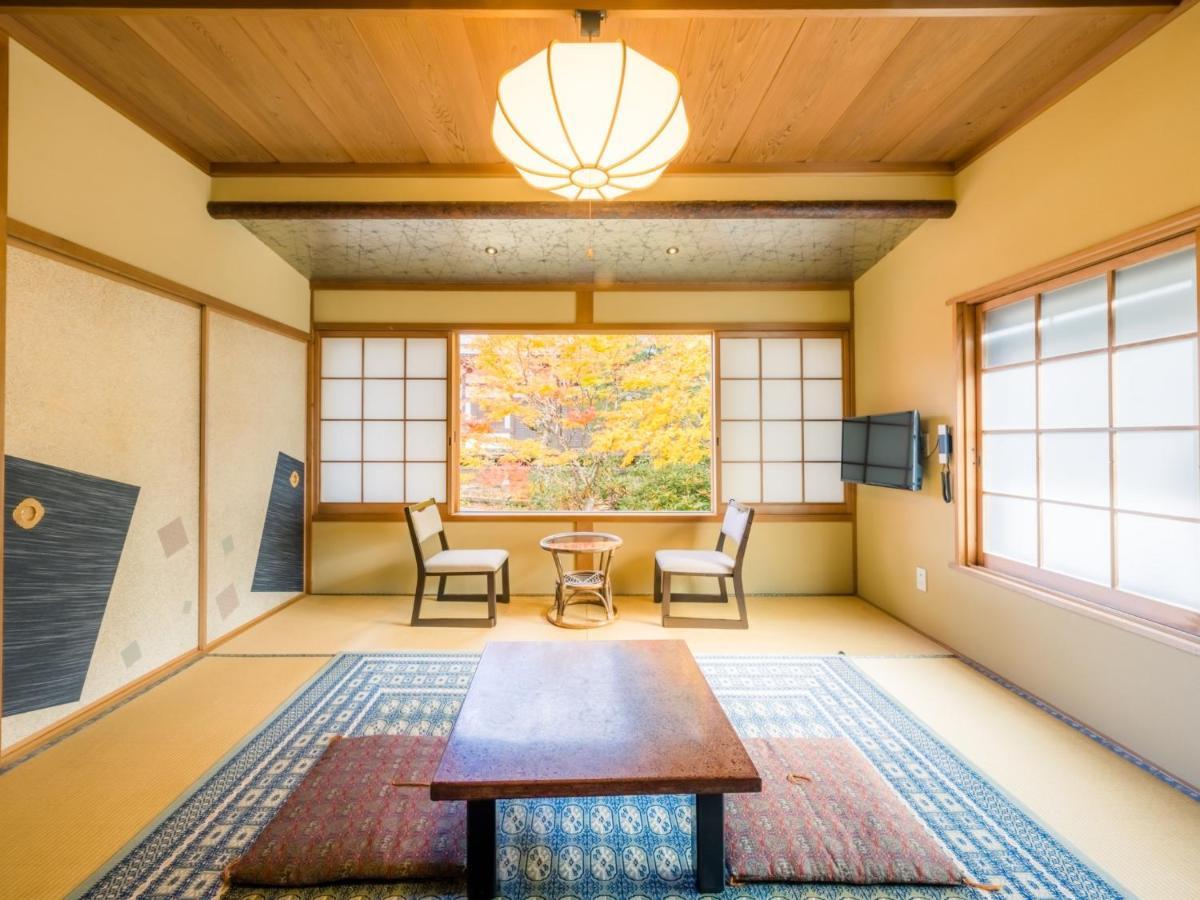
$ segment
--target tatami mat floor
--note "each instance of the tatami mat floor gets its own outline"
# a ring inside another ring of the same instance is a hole
[[[1200,805],[950,656],[943,648],[856,597],[751,597],[751,627],[747,632],[659,628],[657,608],[646,598],[618,598],[621,619],[609,628],[571,632],[550,626],[543,617],[548,598],[515,597],[494,629],[409,628],[410,598],[317,596],[304,598],[221,646],[217,651],[0,775],[0,899],[62,897],[128,842],[204,772],[248,734],[336,652],[410,649],[477,651],[489,640],[591,640],[684,638],[696,653],[846,654],[975,765],[1135,895],[1152,899],[1200,896]],[[465,604],[446,604],[458,614],[474,614]],[[678,610],[711,615],[711,606]]]

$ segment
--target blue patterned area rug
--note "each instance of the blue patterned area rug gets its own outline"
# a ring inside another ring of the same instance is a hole
[[[1109,898],[1125,896],[1119,888],[963,760],[845,657],[701,656],[700,665],[741,736],[849,737],[975,881],[1003,884],[1001,892],[987,894],[968,888],[819,885],[737,885],[725,889],[726,900],[899,900]],[[207,898],[221,893],[221,869],[245,850],[334,735],[449,734],[476,665],[474,654],[343,654],[333,659],[267,722],[75,895],[91,898]],[[667,900],[694,896],[691,866],[693,805],[690,796],[657,796],[502,802],[499,806],[498,874],[501,895],[508,900]],[[433,900],[461,897],[466,884],[401,883],[389,885],[357,884],[298,890],[233,889],[227,897],[281,900]]]

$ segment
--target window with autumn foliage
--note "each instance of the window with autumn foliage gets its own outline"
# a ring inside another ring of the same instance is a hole
[[[459,333],[460,432],[457,508],[466,512],[710,512],[713,508],[712,424],[712,337],[708,334]]]

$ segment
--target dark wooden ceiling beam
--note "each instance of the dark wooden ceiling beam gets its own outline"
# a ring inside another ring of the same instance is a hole
[[[755,0],[741,4],[723,0],[606,0],[598,5],[621,17],[697,17],[862,16],[1023,16],[1074,14],[1144,14],[1169,12],[1179,7],[1179,0]],[[248,12],[309,14],[324,13],[440,12],[512,18],[572,15],[579,3],[560,0],[524,0],[512,5],[496,0],[282,0],[24,0],[18,4],[0,5],[0,14],[29,14],[55,12],[122,15],[183,13]]]
[[[572,202],[568,201],[512,202],[429,201],[409,202],[311,202],[211,201],[207,212],[215,219],[252,220],[424,220],[447,219],[611,219],[627,220],[650,219],[926,219],[951,217],[957,207],[953,200],[742,201],[629,201],[607,202]]]

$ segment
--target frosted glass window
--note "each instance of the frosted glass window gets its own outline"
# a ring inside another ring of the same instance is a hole
[[[363,419],[400,419],[404,417],[405,405],[405,383],[400,380],[368,380],[363,383]]]
[[[721,452],[723,460],[732,461],[758,461],[760,457],[760,424],[756,421],[724,421],[721,426]]]
[[[343,460],[358,461],[361,457],[361,443],[362,427],[359,421],[323,421],[321,425],[321,446],[323,459],[336,461]]]
[[[446,419],[446,380],[406,380],[406,419]]]
[[[759,374],[759,341],[753,338],[722,338],[720,342],[720,352],[719,363],[721,375],[728,378],[757,378]]]
[[[411,461],[442,461],[446,460],[447,446],[446,423],[441,421],[411,421],[406,424],[406,451],[405,458]]]
[[[1117,271],[1115,277],[1114,314],[1116,343],[1122,344],[1193,332],[1197,330],[1196,259],[1195,249],[1191,248]]]
[[[1109,437],[1107,432],[1065,432],[1041,434],[1041,496],[1045,499],[1108,507],[1110,500],[1110,478]]]
[[[803,405],[805,419],[841,419],[843,414],[842,399],[842,380],[825,380],[819,381],[805,380],[803,387]]]
[[[985,494],[982,502],[983,522],[983,548],[985,553],[1036,566],[1038,561],[1037,534],[1037,501],[989,495]]]
[[[762,360],[762,378],[798,378],[801,374],[800,338],[787,338],[785,339],[763,339],[761,348]]]
[[[730,380],[722,379],[721,384],[721,419],[759,419],[759,382],[750,380]]]
[[[322,462],[321,467],[321,502],[361,502],[361,467],[360,463]]]
[[[1113,354],[1114,408],[1115,424],[1119,427],[1193,425],[1197,423],[1197,373],[1196,340],[1188,339],[1119,350]]]
[[[358,338],[323,338],[321,348],[321,374],[325,377],[345,377],[356,378],[362,375],[362,340]]]
[[[1036,497],[1037,487],[1037,472],[1036,439],[1034,434],[1005,434],[987,434],[983,435],[982,466],[983,491],[1029,497]]]
[[[833,462],[840,461],[841,457],[842,427],[840,422],[805,422],[804,427],[804,442],[805,458],[812,461],[820,461]]]
[[[363,467],[363,502],[397,503],[404,501],[404,489],[405,467],[402,463],[366,463]]]
[[[1040,424],[1041,428],[1072,428],[1109,427],[1108,353],[1092,355],[1072,358],[1043,364],[1039,371]]]
[[[1111,518],[1108,510],[1098,510],[1048,503],[1041,506],[1043,521],[1043,568],[1058,573],[1111,587]]]
[[[722,463],[722,502],[729,499],[735,499],[747,503],[761,502],[760,464],[756,463]]]
[[[327,419],[360,419],[362,405],[362,382],[356,380],[323,380],[321,390],[321,417]]]
[[[982,425],[985,430],[1004,430],[1033,429],[1036,425],[1036,370],[1033,366],[982,373],[981,385]]]
[[[785,502],[798,503],[804,500],[803,481],[803,466],[799,463],[765,463],[763,467],[762,502]]]
[[[802,414],[801,380],[766,380],[761,383],[762,399],[762,419],[800,419]]]
[[[442,338],[411,338],[406,341],[407,367],[407,376],[411,378],[445,378],[447,373],[446,350],[447,341]]]
[[[1118,576],[1120,589],[1200,611],[1200,524],[1122,513],[1117,516]]]
[[[438,502],[446,502],[446,469],[444,463],[433,463],[415,462],[405,465],[405,493],[407,502],[418,502],[432,497]]]
[[[805,458],[803,436],[803,426],[801,422],[776,421],[768,421],[762,423],[763,459],[769,461],[799,461]]]
[[[1030,299],[1006,305],[986,312],[984,316],[982,342],[984,367],[988,368],[1033,360],[1035,355],[1034,300]]]
[[[1104,348],[1108,347],[1108,319],[1107,276],[1102,276],[1045,293],[1042,298],[1040,326],[1041,338],[1041,354],[1043,358]]]
[[[842,374],[842,340],[835,338],[805,338],[803,344],[803,373],[806,378],[840,378]]]
[[[811,503],[844,503],[844,486],[840,479],[841,468],[839,463],[805,463],[805,501]]]
[[[362,424],[363,459],[378,461],[403,461],[405,457],[404,452],[404,423],[387,421],[369,421]]]
[[[1193,431],[1173,431],[1159,432],[1119,432],[1115,437],[1116,467],[1115,471],[1116,505],[1121,509],[1165,515],[1200,517],[1200,434]]]

